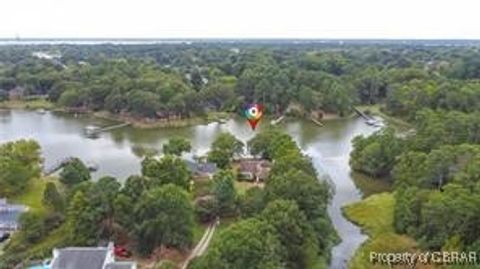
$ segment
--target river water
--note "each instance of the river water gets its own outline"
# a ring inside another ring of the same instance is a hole
[[[32,111],[13,110],[9,111],[0,111],[0,142],[24,138],[34,138],[40,143],[44,160],[47,167],[66,157],[75,156],[86,162],[98,164],[99,169],[91,175],[95,178],[107,175],[115,176],[121,182],[131,175],[140,173],[140,163],[146,151],[153,150],[161,152],[162,144],[172,137],[184,137],[191,141],[193,150],[191,154],[201,155],[206,153],[215,137],[222,132],[230,132],[240,140],[245,142],[252,138],[255,134],[243,119],[232,119],[224,124],[214,123],[180,128],[147,130],[127,127],[103,133],[97,139],[90,139],[84,136],[84,129],[86,125],[107,126],[115,123],[86,116],[75,117],[65,114],[49,112],[42,114]],[[328,176],[335,186],[335,194],[328,210],[330,217],[342,240],[340,244],[333,248],[330,269],[345,269],[349,260],[359,246],[366,238],[357,227],[343,217],[341,209],[344,205],[361,199],[361,194],[353,182],[350,174],[349,155],[352,148],[351,139],[357,135],[368,135],[375,131],[373,127],[366,125],[360,118],[327,121],[325,128],[306,121],[293,121],[282,124],[284,131],[291,135],[304,152],[311,156],[315,167],[321,175]],[[258,129],[262,128],[261,122]]]

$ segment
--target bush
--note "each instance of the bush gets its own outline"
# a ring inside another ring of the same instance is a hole
[[[216,203],[214,198],[210,196],[206,196],[199,199],[197,201],[195,205],[195,213],[199,221],[203,223],[206,223],[214,220],[217,214],[216,209],[217,208]]]

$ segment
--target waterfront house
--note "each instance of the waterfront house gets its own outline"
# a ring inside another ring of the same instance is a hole
[[[238,168],[238,172],[240,179],[252,181],[264,181],[268,176],[271,168],[271,164],[268,160],[258,159],[242,159],[238,161],[239,165]]]
[[[16,87],[10,90],[9,93],[9,99],[12,100],[19,100],[23,99],[23,98],[25,94],[25,89],[23,87],[17,86]]]
[[[184,160],[188,168],[194,177],[203,178],[212,178],[218,169],[216,164],[215,163],[205,162],[200,162],[202,161],[197,162],[188,160]]]
[[[70,247],[59,249],[53,249],[53,256],[49,268],[54,269],[127,269],[136,269],[137,267],[136,262],[117,261],[115,260],[114,247],[113,243],[109,243],[107,247]]]

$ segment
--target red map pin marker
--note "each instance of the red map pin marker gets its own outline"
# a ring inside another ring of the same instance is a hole
[[[254,130],[255,130],[258,123],[262,117],[263,115],[263,106],[258,104],[253,104],[246,106],[246,108],[244,110],[245,117],[246,117],[253,131]]]
[[[248,121],[253,131],[254,129],[255,131],[258,122],[260,121],[256,119],[248,119]]]

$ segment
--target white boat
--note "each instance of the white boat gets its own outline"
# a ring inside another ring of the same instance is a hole
[[[85,134],[89,137],[94,137],[98,135],[101,129],[100,127],[89,125],[90,126],[86,126],[84,129]]]

